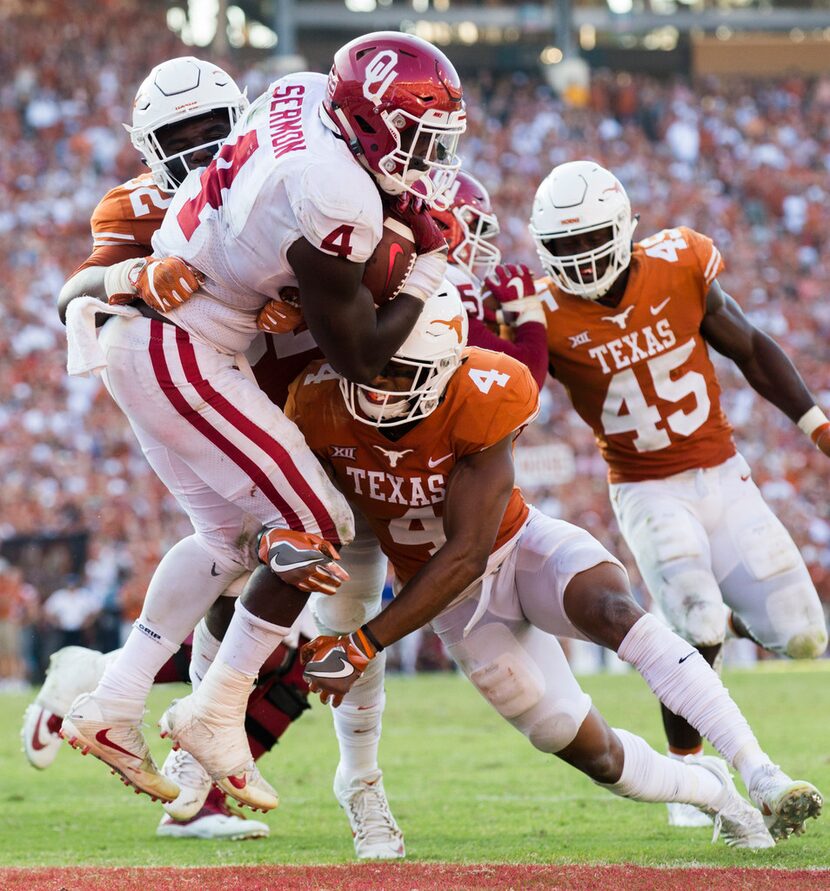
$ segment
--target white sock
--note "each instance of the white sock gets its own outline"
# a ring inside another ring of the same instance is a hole
[[[270,623],[252,614],[238,599],[235,604],[234,614],[216,655],[216,659],[244,674],[255,678],[264,662],[289,633],[291,628]]]
[[[640,801],[659,802],[679,802],[712,808],[714,802],[719,799],[724,788],[714,775],[700,765],[691,765],[661,755],[650,747],[645,740],[625,730],[614,728],[614,732],[622,743],[624,754],[624,764],[620,779],[615,784],[597,784],[620,796]]]
[[[636,668],[662,703],[676,714],[684,718],[701,733],[746,780],[745,770],[748,764],[769,763],[748,723],[719,678],[699,652],[651,615],[647,613],[637,621],[623,640],[618,651],[619,657]]]
[[[218,652],[221,642],[214,637],[207,628],[206,622],[202,618],[194,630],[189,674],[194,691],[198,688]]]
[[[169,640],[181,643],[193,630],[208,609],[231,583],[238,578],[242,569],[238,566],[223,569],[217,562],[216,557],[202,543],[200,538],[194,534],[176,543],[162,558],[149,584],[142,612],[151,626]]]
[[[381,720],[385,704],[384,675],[386,656],[385,651],[378,654],[369,664],[366,670],[355,683],[338,708],[332,710],[333,719],[340,750],[340,760],[337,771],[347,783],[354,778],[364,776],[378,769],[378,751],[381,734]]]
[[[238,726],[240,732],[244,735],[243,724],[249,697],[256,680],[255,676],[247,675],[218,660],[212,664],[202,680],[198,690],[193,696],[200,712],[225,725]]]
[[[158,671],[179,648],[179,644],[166,639],[149,624],[143,614],[134,624],[126,641],[116,657],[107,666],[95,692],[118,703],[117,709],[132,718],[140,718],[143,713],[145,702]]]

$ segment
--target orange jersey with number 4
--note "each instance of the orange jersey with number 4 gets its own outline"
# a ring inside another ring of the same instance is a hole
[[[385,437],[378,428],[355,420],[347,411],[337,376],[327,363],[315,362],[292,384],[285,413],[297,423],[313,451],[332,466],[338,485],[349,500],[365,515],[401,582],[406,582],[445,542],[442,519],[447,480],[458,459],[479,452],[522,429],[538,412],[538,389],[527,367],[508,356],[471,347],[465,351],[463,362],[452,378],[440,406],[395,442]],[[529,512],[519,489],[513,488],[493,550],[497,550],[519,532]]]
[[[562,292],[551,281],[544,302],[548,325],[548,346],[552,373],[567,389],[576,412],[592,427],[613,483],[660,479],[689,469],[716,466],[736,453],[731,428],[720,405],[720,387],[700,327],[705,314],[707,291],[724,266],[721,255],[710,239],[688,228],[666,229],[634,246],[627,286],[619,306],[612,308]]]
[[[147,256],[152,253],[151,238],[162,222],[167,208],[173,197],[163,193],[153,181],[151,174],[146,173],[113,188],[105,195],[94,210],[91,220],[93,243],[93,252],[79,268],[107,266],[132,258]]]

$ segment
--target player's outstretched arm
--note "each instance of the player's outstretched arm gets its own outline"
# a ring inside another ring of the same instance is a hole
[[[446,542],[402,589],[396,598],[368,625],[375,638],[385,647],[428,623],[484,572],[513,488],[515,475],[512,448],[514,435],[510,434],[489,448],[464,458],[455,465],[447,483],[443,520]]]
[[[701,333],[709,344],[720,353],[735,362],[752,388],[802,428],[826,454],[830,454],[830,438],[825,427],[823,439],[818,437],[827,421],[793,363],[777,343],[768,335],[753,325],[733,298],[726,294],[715,279],[707,295],[707,310],[701,325]],[[804,427],[807,416],[810,429]],[[817,424],[812,424],[812,417],[817,417]]]
[[[364,264],[329,255],[317,249],[303,237],[288,249],[288,260],[297,278],[304,318],[316,342],[334,369],[343,376],[358,383],[369,383],[377,375],[408,336],[422,310],[423,302],[410,294],[401,294],[376,310],[371,293],[361,283]]]

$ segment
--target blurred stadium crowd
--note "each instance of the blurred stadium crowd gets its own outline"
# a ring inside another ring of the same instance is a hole
[[[89,216],[106,190],[142,170],[121,123],[129,120],[133,92],[154,63],[193,52],[164,27],[163,10],[152,16],[125,2],[23,3],[4,18],[0,49],[0,257],[3,321],[0,331],[0,453],[4,482],[0,493],[0,638],[0,685],[38,676],[46,654],[74,630],[78,639],[106,650],[118,644],[119,626],[137,617],[147,580],[166,547],[188,533],[187,522],[139,452],[127,424],[97,380],[66,377],[65,336],[54,307],[60,285],[90,251]],[[817,80],[665,82],[621,73],[595,72],[586,107],[566,107],[539,77],[526,73],[496,77],[484,70],[463,77],[470,121],[461,149],[467,168],[489,187],[501,225],[500,245],[506,261],[537,264],[526,224],[535,187],[556,163],[581,157],[594,158],[620,176],[640,217],[638,236],[681,223],[713,236],[728,265],[721,282],[752,317],[789,352],[824,408],[830,405],[830,303],[824,294],[830,271],[830,77]],[[737,441],[766,497],[800,545],[824,603],[830,604],[830,518],[822,460],[797,429],[750,390],[732,365],[718,366]],[[532,485],[528,494],[543,510],[583,525],[624,559],[641,590],[638,577],[611,515],[602,463],[589,430],[569,408],[562,389],[552,383],[544,395],[542,418],[523,435],[524,449],[553,441],[566,443],[572,466],[558,486]],[[66,621],[67,609],[46,608],[47,597],[77,572],[87,593],[79,621]],[[253,97],[268,84],[264,73],[223,61]],[[48,549],[48,542],[69,542],[66,548]]]

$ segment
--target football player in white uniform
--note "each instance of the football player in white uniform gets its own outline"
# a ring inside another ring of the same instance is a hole
[[[371,380],[407,335],[426,300],[438,288],[446,263],[446,245],[424,206],[451,183],[459,164],[454,147],[466,124],[459,82],[450,62],[436,48],[407,34],[379,33],[354,40],[337,53],[330,77],[302,73],[277,80],[242,116],[213,162],[201,175],[191,174],[179,189],[153,242],[155,257],[126,262],[110,271],[109,303],[143,300],[139,314],[120,315],[107,323],[98,339],[106,360],[104,382],[131,423],[153,467],[191,517],[196,533],[167,552],[151,582],[144,609],[123,649],[93,693],[78,699],[64,720],[63,733],[73,744],[93,752],[139,789],[168,801],[178,790],[157,771],[138,727],[152,676],[230,581],[256,565],[255,537],[263,525],[269,532],[259,553],[266,565],[254,570],[214,662],[187,707],[168,711],[162,725],[205,767],[219,786],[242,803],[267,810],[277,805],[277,795],[253,765],[243,727],[244,706],[260,665],[282,639],[312,590],[335,591],[344,575],[336,566],[336,547],[350,540],[354,526],[348,505],[326,476],[297,431],[240,368],[238,356],[285,305],[279,296],[285,288],[297,289],[305,319],[315,340],[336,368],[355,380]],[[418,256],[403,293],[377,311],[361,280],[363,265],[381,237],[384,197],[415,234]]]

